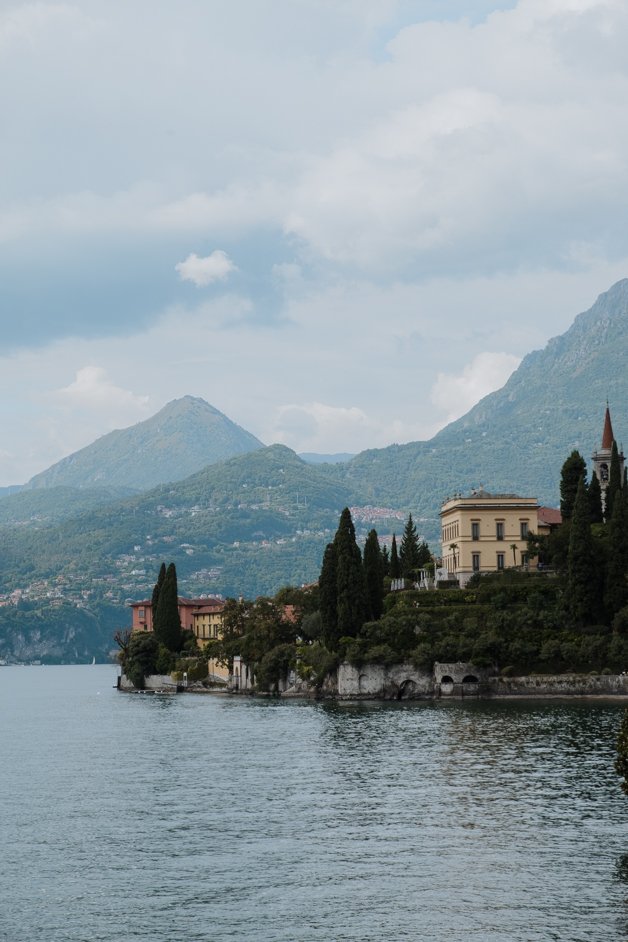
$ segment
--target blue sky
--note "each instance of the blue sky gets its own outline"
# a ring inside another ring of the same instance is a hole
[[[200,395],[267,442],[282,441],[298,451],[345,452],[428,437],[505,381],[522,357],[568,327],[574,316],[628,271],[628,232],[625,225],[628,190],[628,10],[623,0],[523,0],[507,3],[424,0],[177,0],[63,0],[8,3],[0,6],[0,97],[4,135],[0,162],[0,405],[4,433],[0,456],[0,484],[18,483],[113,428],[132,425],[183,394]]]

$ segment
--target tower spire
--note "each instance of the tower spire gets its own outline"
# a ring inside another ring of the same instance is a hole
[[[607,401],[604,424],[601,448],[604,450],[612,448],[614,437],[611,420],[609,407]]]

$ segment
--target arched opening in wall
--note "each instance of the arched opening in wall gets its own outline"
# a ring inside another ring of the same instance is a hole
[[[444,675],[440,681],[440,692],[442,696],[452,695],[454,686],[454,681],[452,677],[448,675]]]
[[[367,680],[367,675],[361,673],[358,678],[358,692],[360,693],[364,692]]]
[[[462,682],[462,697],[470,697],[479,696],[479,679],[473,675],[464,675]]]
[[[416,689],[416,684],[412,679],[407,679],[401,684],[397,693],[397,700],[412,699],[415,697]]]

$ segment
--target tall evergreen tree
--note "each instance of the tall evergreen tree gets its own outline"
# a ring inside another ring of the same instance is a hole
[[[590,517],[591,524],[603,523],[602,493],[599,480],[596,474],[592,472],[591,480],[588,489],[588,494]]]
[[[560,491],[560,508],[563,521],[570,519],[572,515],[580,478],[586,478],[586,464],[584,459],[578,451],[574,450],[566,460],[563,465],[561,470]]]
[[[166,567],[165,562],[162,562],[159,572],[157,581],[153,589],[151,603],[151,607],[153,622],[156,614],[159,596],[166,574]]]
[[[376,530],[372,529],[369,533],[364,548],[364,568],[369,606],[369,616],[371,620],[377,620],[381,617],[383,610],[383,598],[384,594],[383,583],[384,573],[383,560]]]
[[[338,529],[334,539],[337,558],[337,629],[339,637],[356,635],[366,620],[367,608],[366,585],[360,550],[356,542],[354,526],[349,509],[345,508],[341,515]]]
[[[401,573],[404,578],[410,578],[416,576],[416,571],[419,567],[419,544],[417,532],[410,512],[405,527],[400,546],[399,557],[401,568]]]
[[[382,564],[384,576],[390,576],[390,557],[389,552],[387,547],[384,543],[381,548]]]
[[[604,601],[607,616],[609,623],[616,613],[628,603],[628,547],[627,512],[626,503],[621,492],[617,492],[613,504],[612,516],[608,524],[608,560],[606,570]]]
[[[616,494],[621,491],[622,483],[621,469],[617,445],[615,440],[613,440],[609,474],[609,479],[605,494],[605,511],[604,515],[607,522],[612,518]]]
[[[391,579],[397,579],[401,578],[401,567],[397,549],[396,539],[396,535],[393,533],[390,556],[390,575]]]
[[[319,578],[319,601],[322,627],[321,636],[324,643],[330,650],[334,650],[338,641],[337,624],[337,557],[335,543],[328,543],[323,558],[321,572]]]
[[[418,564],[420,568],[424,568],[426,565],[432,561],[432,555],[427,542],[423,541],[418,545]]]
[[[600,607],[600,588],[597,576],[597,569],[590,524],[589,506],[584,477],[581,476],[576,495],[571,522],[568,558],[567,587],[567,595],[569,611],[574,624],[580,627],[597,623]]]
[[[178,608],[178,593],[176,569],[174,563],[170,563],[167,568],[164,580],[160,591],[153,625],[156,639],[172,652],[176,652],[180,650],[182,642],[181,623]]]

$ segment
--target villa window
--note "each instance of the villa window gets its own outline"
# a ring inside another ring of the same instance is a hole
[[[504,523],[501,521],[496,521],[496,540],[500,541],[504,541]]]
[[[520,526],[521,540],[527,540],[529,534],[528,521],[521,521]]]
[[[480,553],[472,553],[472,568],[473,572],[480,572]]]
[[[480,538],[480,522],[472,522],[471,527],[471,532],[472,540],[477,542]]]
[[[505,554],[503,553],[497,553],[497,567],[498,571],[500,571],[504,570],[505,560]]]

